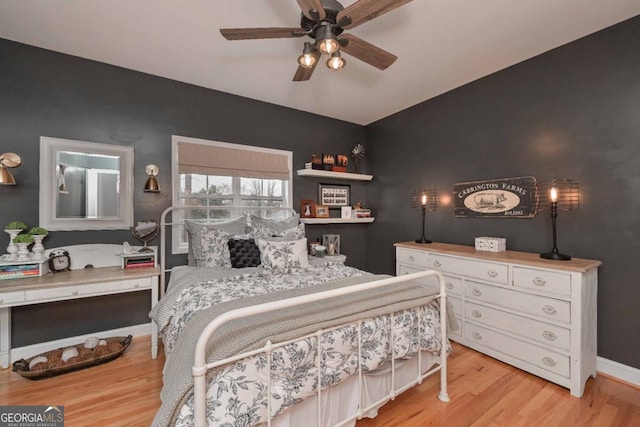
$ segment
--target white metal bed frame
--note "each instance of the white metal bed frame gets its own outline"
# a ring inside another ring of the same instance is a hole
[[[271,395],[271,356],[274,350],[292,343],[312,337],[319,339],[322,334],[350,325],[358,324],[358,361],[362,358],[361,326],[365,319],[340,325],[325,329],[320,329],[313,333],[287,341],[276,343],[267,341],[263,347],[212,363],[206,363],[206,347],[211,336],[216,330],[229,321],[267,312],[342,296],[381,287],[397,285],[399,283],[433,276],[437,278],[439,285],[439,292],[433,299],[439,299],[440,315],[441,349],[438,364],[423,374],[422,355],[418,345],[417,358],[417,374],[415,379],[396,388],[395,383],[396,363],[395,358],[391,356],[391,373],[390,390],[388,394],[364,407],[364,374],[362,370],[362,364],[358,363],[358,390],[360,398],[360,405],[356,413],[338,422],[335,426],[341,426],[363,417],[366,412],[378,408],[389,400],[393,400],[399,394],[423,381],[428,376],[440,371],[440,390],[437,397],[444,402],[450,401],[447,389],[447,317],[446,290],[444,278],[439,272],[431,270],[383,279],[352,286],[257,305],[227,312],[210,322],[201,334],[196,346],[192,371],[194,382],[194,423],[196,427],[203,427],[207,425],[206,416],[206,373],[210,370],[264,352],[267,356],[267,426],[270,427],[272,422]],[[242,213],[252,210],[279,210],[296,214],[292,208],[272,208],[258,207],[252,208],[202,207],[181,206],[166,208],[161,217],[161,263],[162,269],[161,296],[164,296],[166,266],[165,262],[166,242],[165,227],[177,225],[166,221],[166,216],[173,211],[178,210],[208,209],[229,210]],[[318,426],[322,425],[321,356],[322,347],[318,343],[317,372],[317,414]],[[387,313],[391,316],[390,329],[390,343],[394,342],[393,326],[395,322],[395,313]],[[422,320],[418,309],[418,337],[422,336],[420,332]]]

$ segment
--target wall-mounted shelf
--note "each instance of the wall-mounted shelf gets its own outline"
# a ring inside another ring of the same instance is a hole
[[[346,223],[370,223],[374,222],[375,218],[373,217],[366,218],[301,218],[299,222],[306,224],[323,224]]]
[[[311,177],[327,178],[348,180],[361,181],[369,181],[373,179],[373,175],[359,174],[354,173],[338,172],[328,171],[324,170],[310,169],[300,169],[296,171],[298,176]]]

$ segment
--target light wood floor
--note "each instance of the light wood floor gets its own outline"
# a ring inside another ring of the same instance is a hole
[[[439,386],[438,378],[429,378],[422,384],[404,393],[381,409],[377,418],[359,421],[356,427],[477,426],[560,426],[564,427],[583,426],[640,426],[640,390],[601,375],[587,383],[585,395],[580,399],[572,397],[567,390],[454,343],[449,365],[449,403],[440,402],[436,397]],[[65,426],[148,426],[160,404],[159,395],[162,384],[161,372],[164,358],[149,359],[149,338],[143,337],[134,340],[131,346],[123,356],[107,364],[45,380],[33,381],[25,379],[8,369],[0,371],[0,405],[65,405]]]

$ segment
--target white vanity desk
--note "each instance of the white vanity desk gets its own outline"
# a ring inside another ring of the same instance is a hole
[[[151,304],[152,308],[158,301],[158,278],[161,270],[157,267],[130,269],[123,269],[119,266],[106,267],[59,272],[55,274],[51,273],[41,277],[4,280],[0,281],[0,365],[4,368],[8,368],[11,361],[11,307],[92,297],[97,296],[151,290]],[[157,357],[158,333],[155,323],[151,322],[151,353],[153,358]]]

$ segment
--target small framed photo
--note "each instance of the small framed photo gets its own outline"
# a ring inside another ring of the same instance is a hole
[[[341,207],[341,218],[352,218],[352,207],[350,206],[345,206]]]
[[[340,154],[339,153],[336,157],[336,165],[338,166],[347,167],[348,165],[349,160],[348,156]]]
[[[301,200],[300,205],[300,217],[303,218],[310,218],[314,217],[315,213],[315,201],[311,200]]]
[[[322,163],[325,165],[335,165],[335,156],[332,154],[323,154],[322,157]]]
[[[319,204],[328,206],[332,208],[336,208],[350,205],[350,186],[346,185],[323,184],[319,184]]]
[[[329,216],[329,207],[325,205],[315,205],[315,217],[318,218],[328,218]]]

